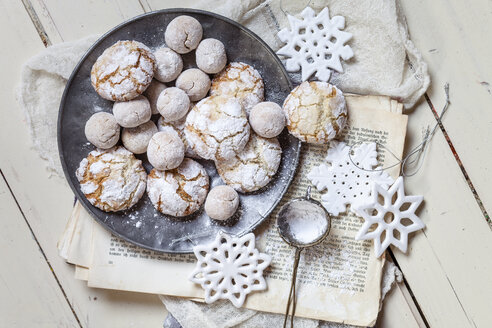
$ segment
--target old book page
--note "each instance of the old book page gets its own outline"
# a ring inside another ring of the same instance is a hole
[[[349,213],[332,218],[332,229],[328,238],[320,245],[303,252],[298,275],[298,301],[296,315],[330,321],[369,326],[375,322],[378,313],[383,260],[374,258],[371,241],[355,241],[354,237],[363,220]],[[80,246],[71,248],[70,256],[71,262],[85,267],[87,256],[83,251],[76,252],[74,248],[93,249],[92,260],[87,271],[80,267],[76,273],[79,279],[88,279],[89,286],[197,298],[203,298],[203,290],[187,280],[194,266],[195,259],[193,255],[168,255],[144,250],[113,236],[93,220],[86,211],[81,210],[75,230],[91,231],[92,239],[85,232],[74,238]],[[387,97],[346,96],[349,110],[349,122],[342,139],[349,143],[365,140],[372,141],[377,140],[398,156],[402,155],[406,129],[407,117],[401,114],[401,108]],[[275,212],[257,232],[259,248],[273,256],[273,261],[266,274],[268,291],[249,295],[244,307],[257,310],[279,313],[284,313],[289,290],[294,251],[281,240],[275,229]],[[319,146],[304,144],[302,150],[298,173],[282,203],[296,197],[303,196],[309,183],[306,176],[312,166],[320,164],[326,153],[327,145]],[[379,150],[379,161],[384,167],[396,162],[383,150]],[[400,168],[396,167],[387,172],[396,177]],[[319,193],[313,188],[313,198],[319,199]]]

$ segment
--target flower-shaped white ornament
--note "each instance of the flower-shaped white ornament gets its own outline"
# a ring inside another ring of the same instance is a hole
[[[341,16],[335,16],[330,19],[327,6],[317,16],[311,7],[306,7],[301,13],[302,19],[298,19],[294,16],[288,15],[288,19],[291,26],[290,31],[287,27],[283,29],[277,34],[281,41],[287,44],[276,53],[290,58],[286,60],[286,69],[290,72],[295,72],[302,68],[302,81],[307,80],[310,76],[316,72],[316,76],[320,81],[327,82],[329,81],[332,69],[342,73],[343,69],[340,59],[347,60],[354,56],[351,47],[344,44],[352,37],[351,33],[341,31],[345,26],[345,18]]]
[[[336,216],[340,213],[346,212],[347,206],[350,203],[352,212],[355,206],[366,203],[370,197],[372,188],[375,183],[387,188],[393,183],[393,179],[385,172],[376,167],[378,165],[376,143],[365,143],[353,149],[353,154],[350,155],[351,148],[344,142],[331,141],[325,160],[327,162],[313,168],[309,173],[307,177],[316,187],[320,191],[328,190],[321,197],[321,203],[329,213]]]
[[[216,237],[215,241],[207,245],[198,245],[193,248],[194,253],[198,260],[196,266],[189,279],[193,282],[200,284],[205,291],[205,303],[211,303],[219,299],[228,299],[232,302],[234,306],[239,307],[243,305],[246,295],[253,291],[265,290],[267,285],[263,276],[263,271],[271,263],[271,258],[268,254],[260,253],[255,247],[255,236],[252,232],[240,238],[232,237],[225,233],[219,232]]]
[[[405,253],[407,249],[408,239],[408,234],[421,229],[426,226],[415,213],[416,210],[423,200],[423,196],[409,196],[405,195],[404,186],[404,179],[400,176],[389,189],[378,184],[374,184],[372,192],[371,201],[355,208],[355,212],[362,217],[365,221],[355,238],[357,240],[361,240],[374,239],[374,248],[376,257],[381,256],[386,249],[392,244]],[[370,231],[375,224],[375,229]]]

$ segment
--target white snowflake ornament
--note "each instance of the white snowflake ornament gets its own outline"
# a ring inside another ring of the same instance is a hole
[[[189,279],[193,282],[200,284],[205,291],[205,303],[211,303],[219,299],[229,299],[235,307],[240,307],[243,305],[246,295],[254,291],[266,290],[267,286],[262,274],[265,269],[271,263],[271,258],[268,254],[260,253],[255,247],[255,236],[252,232],[240,238],[232,237],[225,233],[221,232],[217,234],[215,241],[207,245],[198,245],[193,248],[194,253],[198,260],[196,266]]]
[[[376,183],[373,187],[371,199],[368,203],[358,206],[354,211],[364,219],[364,223],[355,238],[357,240],[361,240],[374,239],[374,248],[376,257],[381,256],[386,249],[392,244],[405,253],[407,249],[408,239],[408,234],[421,229],[426,226],[415,213],[416,210],[423,200],[423,196],[411,196],[405,195],[403,177],[399,177],[392,186],[388,189]],[[375,224],[375,229],[370,231]]]
[[[353,154],[349,155],[351,150],[349,146],[343,142],[331,141],[325,160],[327,162],[313,168],[309,173],[307,177],[316,187],[320,191],[328,190],[321,197],[321,203],[329,213],[336,216],[346,211],[348,203],[351,205],[351,211],[357,205],[366,203],[370,196],[373,185],[376,183],[386,188],[393,183],[393,179],[385,172],[376,167],[378,163],[377,157],[376,142],[365,143],[353,149]]]
[[[329,81],[332,69],[342,73],[343,69],[340,59],[347,60],[353,57],[353,52],[350,46],[344,44],[353,36],[349,33],[340,30],[345,27],[345,18],[341,16],[335,16],[330,19],[327,6],[317,16],[311,7],[306,7],[301,13],[302,19],[298,19],[294,16],[288,15],[288,19],[291,26],[290,31],[287,27],[283,29],[277,34],[281,41],[287,44],[276,53],[290,58],[286,60],[286,69],[290,72],[295,72],[302,68],[302,81],[307,80],[310,76],[316,72],[315,76],[321,81],[325,82]]]

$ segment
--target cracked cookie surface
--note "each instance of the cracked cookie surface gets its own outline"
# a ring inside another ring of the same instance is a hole
[[[99,95],[105,99],[115,101],[127,101],[132,99],[143,93],[151,82],[154,74],[155,66],[155,57],[147,46],[137,41],[118,41],[112,46],[106,49],[98,58],[94,64],[91,71],[91,84]]]
[[[300,140],[308,143],[319,144],[326,143],[335,138],[343,129],[347,120],[347,111],[344,94],[337,87],[325,82],[311,82],[305,81],[291,91],[291,92],[284,102],[283,107],[287,120],[287,127],[289,132]]]
[[[228,64],[224,70],[215,76],[212,82],[210,93],[212,95],[221,95],[238,98],[248,115],[253,106],[264,100],[264,85],[263,80],[259,72],[250,65],[240,62],[233,62]]]
[[[140,160],[136,159],[134,155],[123,147],[119,146],[106,150],[97,149],[90,152],[88,156],[81,161],[76,173],[82,191],[91,204],[106,212],[114,212],[128,209],[135,205],[145,192],[147,175]]]
[[[252,192],[260,189],[269,183],[277,171],[280,163],[282,150],[277,138],[268,139],[252,134],[250,139],[243,151],[239,152],[235,157],[227,161],[219,161],[215,163],[219,174],[226,184],[240,192]]]
[[[164,214],[179,217],[187,216],[197,211],[201,206],[206,198],[209,186],[209,177],[202,165],[191,159],[185,158],[181,165],[176,169],[165,171],[160,171],[153,168],[148,177],[147,188],[147,192],[151,201],[156,209]]]
[[[202,100],[193,107],[186,118],[185,129],[185,135],[188,142],[194,151],[202,158],[218,161],[230,159],[243,149],[248,141],[250,134],[250,127],[244,110],[237,99],[223,96],[212,96]]]
[[[187,140],[184,132],[185,128],[185,122],[186,118],[184,118],[180,120],[172,122],[165,122],[163,117],[161,116],[158,121],[158,122],[157,126],[159,131],[164,131],[166,127],[170,127],[174,129],[176,131],[183,142],[185,149],[185,156],[197,159],[201,158],[200,157],[191,147],[188,141]]]

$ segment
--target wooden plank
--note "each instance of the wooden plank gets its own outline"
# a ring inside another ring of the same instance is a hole
[[[454,301],[451,304],[450,309],[454,309],[454,308],[458,302],[459,304],[459,299],[457,299],[455,295],[453,299],[454,294],[451,287],[454,287],[454,285],[449,286],[449,284],[445,284],[445,279],[443,279],[446,275],[441,273],[440,277],[437,280],[437,288],[433,289],[431,289],[425,293],[425,288],[429,286],[424,283],[424,284],[418,286],[419,293],[420,297],[419,302],[420,304],[422,298],[424,298],[432,291],[439,293],[442,291],[446,291],[442,293],[441,292],[441,297],[449,296],[449,294]],[[431,267],[437,269],[435,270],[430,270],[434,275],[435,271],[439,277],[439,272],[444,271],[445,273],[445,269],[440,269],[438,262],[437,256],[434,256],[434,258],[426,258],[424,253],[433,249],[428,245],[432,245],[432,244],[428,242],[428,244],[426,248],[425,242],[420,242],[416,237],[413,243],[418,245],[420,244],[424,244],[424,245],[420,247],[422,251],[417,251],[411,250],[412,257],[415,252],[422,257],[420,258],[426,260],[422,262],[424,262],[432,264]],[[420,265],[416,266],[413,259],[407,263],[406,264],[407,267],[412,265],[416,267],[414,270],[410,270],[411,268],[408,270],[405,269],[404,271],[408,277],[407,271],[409,272],[412,277],[410,284],[415,294],[414,287],[412,286],[416,286],[418,285],[416,280],[414,279],[421,279],[425,280],[424,277],[423,277],[416,272],[420,267]],[[72,36],[72,38],[75,38],[80,37],[86,35],[81,33],[77,35],[77,30],[73,31],[67,32],[68,37]],[[433,307],[431,306],[427,306],[429,302],[426,303],[424,302],[428,309],[427,312],[431,312],[435,310],[443,310],[443,307],[437,306]],[[448,311],[441,313],[437,311],[435,316],[436,318],[447,316],[449,316]],[[398,254],[398,260],[401,266],[404,261],[405,257],[403,256],[399,256]],[[458,320],[452,323],[460,323],[461,321],[460,320],[464,318],[458,314],[457,313]],[[432,301],[436,301],[437,299],[437,303],[443,301],[436,298],[433,298]],[[470,204],[469,199],[465,197],[465,203]],[[37,174],[44,172],[41,170],[35,170]],[[414,188],[416,192],[420,192],[418,186]],[[30,157],[28,155],[26,159],[30,159],[29,160],[33,158],[32,153]],[[470,215],[474,216],[474,211],[470,211]],[[13,168],[8,172],[15,172]],[[18,123],[16,126],[17,128],[21,127]],[[446,303],[448,302],[443,302],[444,304],[442,305],[450,305]],[[449,266],[450,265],[446,265],[446,271]],[[422,234],[418,235],[417,236],[417,237],[422,236]],[[449,317],[453,318],[454,314]],[[42,167],[42,164],[38,165],[36,165]],[[15,131],[12,129],[8,130],[11,131]],[[435,227],[432,230],[434,233]],[[58,216],[58,220],[60,220],[59,215]],[[443,238],[443,240],[448,240],[445,238]],[[426,199],[428,199],[427,195],[425,194],[426,195]],[[24,196],[27,198],[29,195]],[[0,165],[2,165],[2,162],[0,162]],[[24,165],[24,168],[26,168],[26,165]],[[459,174],[455,175],[459,177]],[[37,204],[37,208],[39,205],[41,204]],[[457,222],[453,222],[454,225]],[[63,224],[59,226],[63,227]],[[91,320],[93,320],[93,317],[91,317]],[[448,156],[449,158],[449,152],[448,154],[447,152]],[[419,258],[419,256],[414,257]],[[63,13],[61,14],[65,14],[67,13]],[[15,150],[14,148],[14,152],[15,154]],[[68,212],[67,210],[67,214],[68,216]],[[36,180],[39,181],[40,179]],[[457,200],[457,197],[456,199],[453,200]],[[28,202],[25,203],[29,204]],[[60,188],[57,189],[60,190]],[[429,217],[431,217],[430,214]],[[155,9],[157,8],[152,8]],[[55,16],[57,15],[52,15]],[[412,117],[411,120],[412,122]],[[11,150],[13,149],[8,149]],[[433,180],[428,180],[431,181]],[[57,202],[60,203],[62,202]]]
[[[394,254],[430,326],[463,327],[487,327],[489,320],[487,308],[492,302],[492,282],[489,277],[492,266],[490,259],[491,244],[490,239],[492,234],[474,198],[467,185],[441,132],[437,131],[420,172],[416,175],[406,179],[406,189],[409,194],[424,194],[424,204],[419,213],[422,219],[427,226],[423,232],[414,233],[410,242],[407,256],[394,248]],[[408,141],[407,149],[411,149],[421,141],[421,130],[427,126],[435,124],[435,120],[426,103],[422,101],[409,118]]]
[[[418,1],[408,0],[402,1],[403,11],[406,16],[413,41],[421,51],[429,67],[432,83],[428,93],[432,102],[440,104],[444,98],[442,87],[446,82],[450,82],[451,107],[444,119],[446,129],[487,211],[492,213],[492,193],[488,190],[492,182],[492,174],[489,163],[492,155],[488,142],[492,137],[492,59],[490,42],[484,42],[492,29],[492,13],[489,0],[479,0],[470,2],[455,0]]]
[[[58,256],[56,245],[71,211],[73,200],[73,194],[64,179],[53,177],[49,178],[43,161],[31,147],[24,115],[15,100],[15,93],[13,89],[19,82],[21,66],[28,58],[45,48],[21,2],[3,1],[0,5],[0,28],[10,32],[2,34],[2,45],[0,55],[3,60],[1,64],[0,95],[2,102],[0,108],[0,139],[4,141],[0,145],[0,152],[9,156],[0,156],[0,166],[46,255],[58,277],[70,302],[84,327],[95,326],[95,327],[112,326],[124,327],[132,325],[161,327],[167,313],[156,295],[136,295],[103,290],[96,290],[88,288],[85,283],[74,279],[74,268],[66,263]],[[83,3],[69,9],[74,15],[78,12],[79,6],[84,7]]]
[[[414,304],[412,299],[407,299],[404,291],[406,288],[403,283],[397,283],[386,296],[383,303],[383,307],[379,315],[376,325],[377,328],[390,328],[394,327],[403,328],[425,328],[424,322]]]
[[[76,40],[94,34],[102,34],[122,22],[145,12],[141,3],[137,0],[88,1],[68,0],[61,1],[55,0],[31,0],[32,5],[40,20],[48,36],[52,43]]]
[[[0,268],[0,327],[26,327],[30,326],[43,327],[78,327],[79,325],[70,307],[34,239],[2,176],[0,176],[0,212],[3,218],[0,222],[0,257],[2,261]]]

